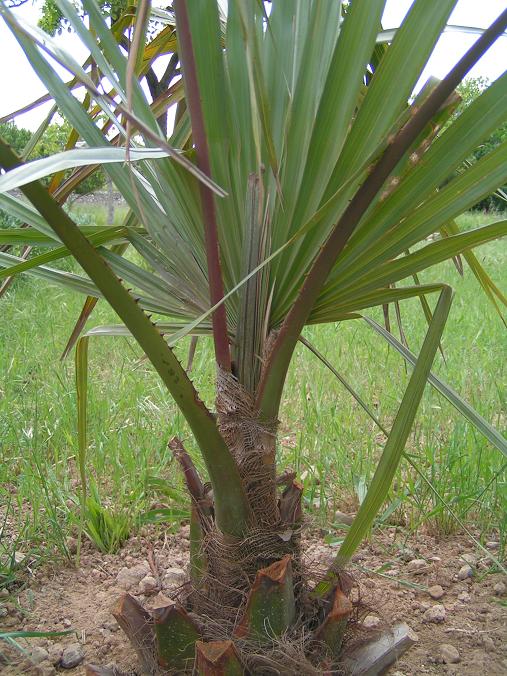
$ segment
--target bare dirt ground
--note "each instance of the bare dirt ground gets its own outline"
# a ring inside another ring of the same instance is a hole
[[[477,553],[463,537],[449,537],[440,541],[424,534],[401,543],[399,534],[393,527],[379,534],[354,557],[352,571],[358,583],[356,591],[369,612],[353,642],[375,636],[394,623],[404,621],[416,632],[418,639],[414,646],[387,671],[394,676],[411,676],[415,674],[507,675],[507,633],[506,580],[501,574],[489,574],[487,558]],[[41,660],[36,668],[19,664],[3,667],[5,673],[36,673],[48,676],[62,670],[61,657],[64,648],[70,646],[80,663],[69,672],[76,676],[85,674],[85,663],[114,664],[128,673],[136,674],[136,657],[111,614],[111,609],[122,592],[127,590],[149,607],[181,586],[188,561],[188,527],[184,527],[176,534],[169,536],[151,529],[142,537],[131,538],[117,555],[103,555],[85,543],[80,568],[64,567],[36,567],[27,573],[27,586],[10,600],[0,599],[7,611],[0,619],[0,630],[61,630],[71,628],[77,633],[57,639],[33,639],[30,645],[43,649],[34,651],[35,660]],[[316,569],[330,561],[334,548],[319,543],[320,535],[317,530],[306,534],[308,563]],[[488,544],[494,554],[498,543],[492,542]],[[387,563],[381,574],[372,573]]]

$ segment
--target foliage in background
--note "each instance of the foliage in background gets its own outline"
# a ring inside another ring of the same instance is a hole
[[[18,155],[20,155],[32,136],[32,132],[28,130],[17,126],[14,121],[0,123],[0,136],[8,142]],[[63,145],[60,150],[64,147]]]
[[[39,26],[50,35],[54,36],[55,34],[60,33],[64,30],[72,30],[71,25],[54,0],[44,0],[41,10],[41,15],[38,22]],[[128,0],[100,0],[98,3],[104,15],[110,16],[113,21],[120,17],[129,5]]]
[[[67,122],[63,120],[48,125],[44,132],[27,159],[32,160],[51,156],[66,149],[72,127]],[[11,145],[19,156],[31,139],[33,134],[29,130],[17,126],[15,122],[0,123],[0,135]],[[99,169],[75,187],[76,194],[87,194],[101,189],[105,183],[105,173]],[[71,175],[68,170],[66,176]],[[45,182],[49,184],[49,178]]]
[[[485,91],[490,84],[487,78],[479,77],[475,78],[466,78],[459,86],[457,90],[462,100],[455,112],[455,117],[458,117],[474,101]],[[475,149],[468,161],[476,161],[498,146],[507,139],[507,118],[489,137],[483,141],[479,147]],[[502,212],[507,211],[507,184],[504,184],[501,189],[482,200],[477,203],[473,208],[479,210],[494,210]]]

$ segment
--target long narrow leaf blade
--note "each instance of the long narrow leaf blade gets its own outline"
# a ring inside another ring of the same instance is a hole
[[[442,291],[411,377],[405,392],[376,471],[357,515],[326,577],[316,588],[316,594],[320,596],[327,591],[335,575],[349,560],[366,535],[388,494],[391,484],[400,461],[425,389],[432,364],[441,339],[452,301],[452,289],[446,286]]]

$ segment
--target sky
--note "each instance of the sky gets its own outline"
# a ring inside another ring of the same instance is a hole
[[[16,41],[1,18],[0,21],[0,53],[2,66],[0,72],[0,118],[45,94],[45,89],[38,79]],[[442,79],[473,43],[477,39],[476,35],[457,33],[446,33],[440,39],[420,79],[420,85],[431,75]],[[505,0],[459,0],[450,18],[449,23],[459,25],[486,28],[505,8]],[[507,67],[507,35],[497,41],[470,72],[469,77],[483,76],[492,81],[501,75]],[[413,0],[387,0],[382,22],[384,29],[398,27],[411,5]],[[86,52],[73,34],[65,32],[59,37],[62,46],[81,62],[86,58]],[[47,113],[49,106],[42,106],[35,111],[26,114],[17,118],[17,125],[35,130]],[[26,20],[36,24],[40,11],[41,0],[31,0],[15,11]]]

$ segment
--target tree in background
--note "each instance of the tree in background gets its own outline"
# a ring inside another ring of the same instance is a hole
[[[68,141],[72,128],[68,122],[63,121],[53,123],[48,126],[27,159],[31,160],[39,158],[48,157],[56,154],[66,149]],[[76,195],[85,195],[102,189],[106,182],[106,176],[101,168],[97,168],[92,174],[76,186],[75,191]],[[65,173],[66,178],[70,176],[70,170]]]
[[[0,136],[8,142],[18,155],[20,155],[32,136],[32,133],[28,130],[17,126],[12,120],[8,122],[0,123]]]
[[[479,77],[475,78],[467,78],[458,86],[457,90],[462,100],[455,113],[456,117],[463,113],[466,108],[482,94],[490,84],[488,78]],[[472,155],[467,160],[472,162],[476,161],[507,140],[507,118],[491,135],[488,139],[484,140],[479,147],[474,150]],[[498,190],[473,206],[473,209],[490,211],[494,210],[502,212],[507,211],[507,184],[505,184]]]
[[[50,156],[65,150],[71,130],[71,126],[63,120],[61,123],[53,123],[48,126],[26,159],[33,160]],[[30,130],[17,126],[14,121],[0,123],[0,136],[2,136],[20,156],[32,138],[33,134]],[[97,169],[94,173],[76,186],[75,192],[80,195],[87,194],[101,189],[105,184],[106,177],[101,169]],[[70,171],[66,171],[66,175],[70,176]]]
[[[148,68],[145,74],[145,80],[153,101],[160,97],[167,92],[170,83],[177,73],[178,60],[176,52],[169,60],[165,68],[158,74],[153,67]],[[66,29],[72,31],[72,26],[54,0],[45,0],[41,12],[41,16],[39,20],[39,26],[49,34],[54,35]],[[101,0],[98,4],[104,16],[109,18],[113,24],[128,12],[132,4],[125,0]],[[157,20],[150,20],[149,33],[152,40],[164,28]],[[158,120],[162,133],[167,136],[167,113],[162,113]],[[125,32],[120,41],[121,46],[128,51],[129,47],[129,36]]]

